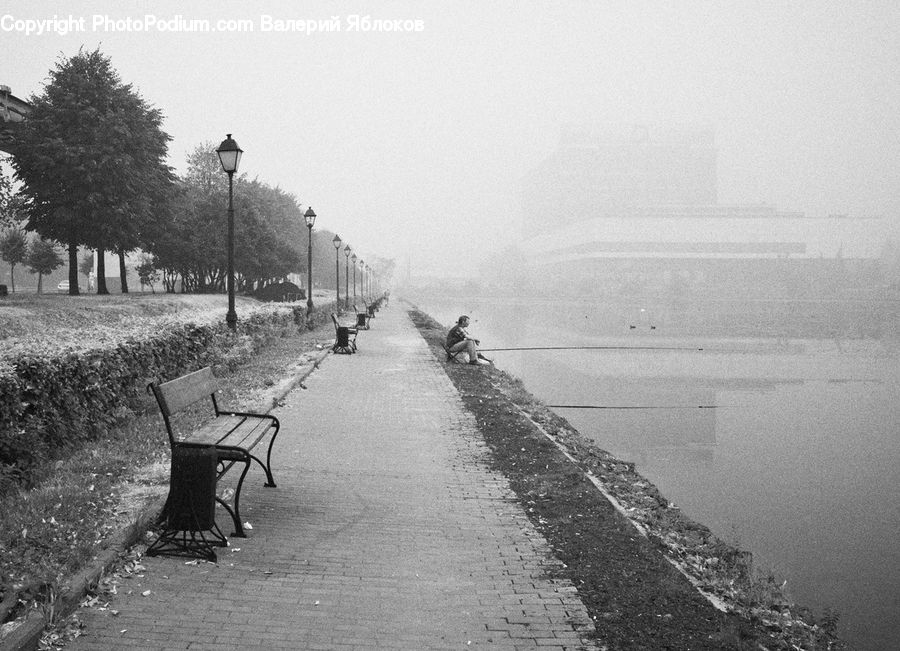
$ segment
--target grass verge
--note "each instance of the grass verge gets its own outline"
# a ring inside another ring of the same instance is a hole
[[[42,610],[49,621],[57,614],[55,602],[67,579],[95,560],[109,547],[116,533],[130,527],[148,505],[160,499],[167,491],[170,452],[167,439],[155,402],[148,395],[144,405],[103,439],[69,452],[67,457],[47,464],[41,474],[43,481],[33,489],[5,495],[0,501],[0,638],[36,609]],[[244,348],[217,371],[221,389],[220,404],[238,409],[269,410],[272,406],[270,392],[304,356],[311,356],[333,341],[331,327],[320,327],[314,330],[272,339],[254,349]],[[188,427],[209,416],[204,412],[194,412],[181,425]]]

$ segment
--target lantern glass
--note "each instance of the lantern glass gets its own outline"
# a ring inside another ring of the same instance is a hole
[[[231,134],[227,134],[227,138],[222,142],[216,151],[223,169],[227,173],[231,174],[237,171],[243,151],[232,138]]]

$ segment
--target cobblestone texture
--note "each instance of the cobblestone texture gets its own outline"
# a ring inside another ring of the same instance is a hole
[[[295,389],[274,412],[282,421],[282,431],[275,443],[273,469],[278,488],[264,488],[260,468],[251,468],[240,500],[244,519],[253,525],[246,539],[231,538],[231,548],[219,550],[219,564],[185,564],[185,558],[145,558],[146,573],[123,582],[107,610],[83,609],[84,634],[68,646],[73,649],[456,649],[477,647],[503,649],[593,649],[583,634],[594,629],[574,587],[550,578],[549,571],[559,563],[514,499],[504,478],[488,469],[486,446],[443,370],[400,307],[380,311],[370,330],[359,333],[357,355],[331,355],[306,382],[307,389]],[[217,520],[227,533],[230,520],[220,508]]]

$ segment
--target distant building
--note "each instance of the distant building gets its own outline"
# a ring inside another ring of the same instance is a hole
[[[661,205],[714,205],[717,201],[716,151],[713,132],[708,129],[654,129],[640,124],[622,129],[593,130],[569,128],[563,132],[559,149],[526,176],[523,190],[524,222],[527,235],[593,218],[618,216],[627,207]]]
[[[701,318],[717,319],[741,301],[856,299],[870,297],[882,283],[880,261],[885,241],[882,219],[841,215],[811,216],[796,212],[781,212],[771,205],[719,205],[717,198],[716,150],[711,130],[686,128],[658,129],[637,126],[611,131],[569,130],[563,134],[559,149],[526,176],[523,192],[524,239],[518,248],[537,294],[591,294],[628,301],[659,304],[657,309],[671,314],[671,301],[721,301],[717,309]],[[761,311],[778,311],[769,303]]]
[[[32,106],[16,96],[12,95],[10,87],[5,85],[0,85],[0,150],[11,154],[15,154],[16,131],[18,126],[25,118]]]

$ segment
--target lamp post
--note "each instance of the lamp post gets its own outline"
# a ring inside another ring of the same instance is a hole
[[[339,235],[335,234],[332,242],[336,250],[335,268],[336,274],[336,299],[335,304],[337,310],[340,310],[339,278],[339,257],[342,241]]]
[[[237,171],[243,151],[232,138],[230,133],[216,151],[224,172],[228,175],[228,182],[227,243],[227,278],[228,308],[226,316],[226,324],[232,331],[236,330],[237,315],[235,310],[234,279],[234,219],[233,196],[233,175]]]
[[[357,297],[356,275],[357,265],[357,256],[354,252],[351,257],[353,264],[353,293],[354,303],[356,303]]]
[[[367,304],[365,288],[365,262],[361,259],[359,260],[360,274],[360,291],[362,298],[363,302]]]
[[[312,293],[312,256],[311,233],[316,219],[316,215],[311,206],[305,211],[304,216],[308,231],[309,238],[308,241],[308,266],[307,270],[308,274],[307,283],[307,314],[309,314],[313,308]]]
[[[346,307],[348,310],[350,305],[349,300],[349,259],[351,252],[351,247],[347,244],[344,250],[345,260],[345,293]]]

